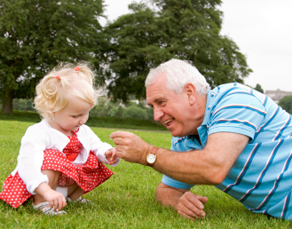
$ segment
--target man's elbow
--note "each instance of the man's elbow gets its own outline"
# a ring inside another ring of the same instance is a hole
[[[224,179],[220,178],[222,177],[215,176],[217,177],[212,177],[209,183],[212,185],[218,185],[222,183]]]
[[[226,173],[221,170],[216,170],[216,169],[208,176],[207,180],[209,180],[208,184],[209,183],[213,185],[218,185],[222,183],[225,179],[227,175],[227,173]]]

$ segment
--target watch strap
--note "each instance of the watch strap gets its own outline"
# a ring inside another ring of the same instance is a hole
[[[147,157],[151,154],[156,156],[154,157],[156,157],[157,152],[159,148],[155,147],[153,147],[150,152],[147,156]],[[146,158],[147,164],[147,165],[152,167],[154,164],[155,164],[157,157],[153,163],[149,163],[147,160]]]
[[[151,154],[152,154],[156,155],[159,148],[155,147],[153,147],[150,153]]]

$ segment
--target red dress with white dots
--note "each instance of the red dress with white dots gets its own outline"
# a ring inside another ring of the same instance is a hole
[[[44,151],[44,157],[43,164],[40,170],[52,170],[61,172],[58,182],[59,187],[72,185],[75,181],[84,191],[84,194],[92,190],[101,184],[113,175],[113,172],[110,170],[100,162],[98,160],[96,156],[93,152],[90,152],[88,159],[85,164],[81,165],[73,165],[72,163],[78,155],[82,147],[82,145],[79,141],[76,134],[74,132],[74,136],[69,136],[70,141],[64,149],[62,154],[60,151],[56,150],[49,149]],[[6,202],[13,207],[16,208],[26,201],[32,194],[27,191],[25,183],[22,180],[17,171],[14,176],[10,175],[4,182],[3,186],[3,190],[0,194],[0,198]]]

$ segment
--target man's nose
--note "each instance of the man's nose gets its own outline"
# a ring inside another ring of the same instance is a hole
[[[154,120],[157,121],[159,121],[162,116],[163,116],[164,112],[162,110],[155,108],[154,107],[154,112],[153,110],[154,114],[153,117],[154,115]]]

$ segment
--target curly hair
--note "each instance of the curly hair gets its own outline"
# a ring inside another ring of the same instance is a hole
[[[57,66],[42,79],[36,87],[36,96],[34,100],[34,104],[35,108],[44,119],[51,119],[54,113],[61,110],[66,107],[70,99],[78,98],[94,106],[98,97],[98,91],[94,87],[94,74],[87,62],[81,62],[76,65],[71,63],[61,63]]]

